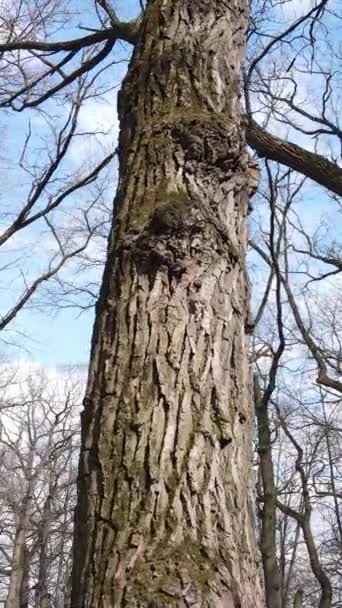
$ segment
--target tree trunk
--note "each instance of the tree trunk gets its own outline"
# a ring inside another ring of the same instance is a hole
[[[25,543],[24,558],[23,575],[21,583],[20,596],[20,608],[29,608],[30,582],[30,557],[28,549]]]
[[[72,551],[70,545],[71,528],[70,523],[70,515],[73,510],[72,503],[72,495],[71,490],[74,483],[74,466],[71,458],[69,465],[67,485],[65,492],[63,508],[63,520],[59,532],[59,542],[58,561],[56,583],[56,587],[54,597],[54,608],[70,608],[71,588],[71,573]]]
[[[302,608],[303,602],[303,591],[302,589],[298,589],[295,594],[294,596],[293,603],[293,608]]]
[[[22,504],[18,506],[19,511],[17,516],[16,529],[11,568],[11,574],[6,603],[6,608],[23,608],[27,602],[27,592],[29,572],[28,555],[26,542],[31,510],[33,487],[32,467],[33,459],[33,451],[31,451],[26,471],[27,479],[27,487],[23,499]]]
[[[23,608],[27,603],[27,586],[28,570],[29,566],[27,562],[28,558],[28,553],[26,545],[26,541],[28,514],[26,511],[26,500],[22,507],[24,512],[19,515],[19,519],[13,553],[12,568],[6,603],[6,608]]]
[[[254,531],[254,505],[252,467],[252,402],[245,330],[248,319],[248,284],[245,270],[248,200],[253,184],[240,117],[240,75],[248,17],[247,0],[150,0],[135,51],[119,97],[120,133],[119,149],[120,177],[115,207],[116,215],[97,312],[82,427],[82,438],[71,608],[150,607],[191,606],[195,607],[260,608],[263,604]]]
[[[263,495],[260,538],[260,548],[262,557],[263,565],[265,588],[265,596],[267,608],[282,608],[282,600],[281,577],[277,557],[276,534],[276,491],[272,455],[271,433],[267,401],[262,394],[257,376],[254,381],[254,398],[257,424],[259,464],[261,474]]]
[[[38,531],[39,558],[38,563],[38,578],[35,590],[35,608],[48,608],[49,599],[48,590],[48,545],[51,521],[51,504],[52,504],[54,488],[52,479],[53,471],[50,471],[50,477],[49,482],[48,495],[45,500],[41,519]]]

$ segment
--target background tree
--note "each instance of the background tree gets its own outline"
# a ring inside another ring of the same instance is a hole
[[[73,513],[75,499],[78,441],[79,432],[77,415],[80,401],[80,384],[75,373],[62,375],[55,382],[43,372],[36,371],[21,379],[16,390],[16,405],[12,403],[3,416],[0,439],[1,461],[0,477],[1,481],[0,512],[1,516],[0,575],[1,592],[7,608],[47,608],[52,605],[56,608],[64,606],[64,588],[70,566]]]

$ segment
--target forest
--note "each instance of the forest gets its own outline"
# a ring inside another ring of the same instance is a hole
[[[342,608],[342,215],[342,6],[340,0],[35,0],[0,0],[0,608]]]

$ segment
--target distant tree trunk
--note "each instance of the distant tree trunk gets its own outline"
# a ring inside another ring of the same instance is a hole
[[[28,569],[29,567],[27,562],[28,558],[28,553],[26,545],[26,538],[28,523],[30,501],[30,497],[25,497],[18,519],[17,530],[14,543],[10,582],[9,584],[6,603],[6,608],[25,608],[27,605],[27,587]]]
[[[294,596],[293,603],[293,608],[302,608],[303,592],[303,590],[302,589],[298,589],[295,594]]]
[[[27,485],[24,497],[21,505],[18,505],[19,512],[17,517],[16,528],[16,534],[14,543],[11,570],[11,574],[6,603],[6,608],[27,608],[29,567],[28,560],[29,559],[26,542],[31,510],[33,487],[32,467],[33,461],[33,449],[29,456],[26,472],[27,480]]]
[[[52,477],[53,472],[51,469],[49,483],[48,494],[44,503],[43,511],[38,532],[39,557],[38,568],[38,579],[35,594],[35,608],[49,608],[48,583],[48,545],[51,520],[51,507],[54,489]]]
[[[60,530],[59,537],[58,565],[57,569],[56,586],[54,597],[54,608],[70,608],[71,584],[71,565],[72,559],[70,543],[70,537],[71,533],[70,526],[70,515],[73,510],[72,503],[72,488],[74,484],[74,470],[72,460],[69,467],[67,485],[65,493],[63,508],[63,519]]]
[[[20,604],[20,608],[29,608],[30,578],[30,557],[28,549],[26,543],[25,544],[23,565],[23,577],[22,577],[20,593],[19,598]]]
[[[64,581],[63,603],[56,606],[61,606],[61,608],[70,608],[71,602],[71,586],[72,582],[71,577],[71,567],[70,569],[66,569],[66,571]],[[71,561],[70,559],[70,563],[71,565]]]
[[[276,500],[277,498],[274,477],[272,454],[271,431],[268,410],[268,404],[265,400],[259,385],[258,379],[255,377],[254,386],[254,396],[258,436],[258,445],[259,463],[261,475],[263,496],[261,520],[260,543],[260,547],[263,564],[265,587],[265,596],[267,608],[283,608],[280,570],[278,565],[276,539]]]
[[[249,295],[245,266],[248,201],[252,182],[240,112],[240,75],[248,16],[248,0],[150,0],[134,54],[120,94],[119,111],[121,126],[119,147],[120,179],[115,205],[116,215],[97,312],[82,427],[82,442],[73,572],[72,608],[159,607],[261,608],[263,604],[255,539],[251,441],[252,411],[246,334]]]

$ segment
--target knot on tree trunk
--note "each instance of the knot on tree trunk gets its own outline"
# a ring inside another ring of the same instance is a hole
[[[229,124],[229,121],[220,119],[215,113],[204,112],[197,115],[189,117],[185,120],[183,115],[181,121],[172,127],[171,132],[172,138],[179,143],[183,151],[185,162],[189,162],[193,161],[200,164],[203,171],[210,172],[216,168],[220,169],[227,177],[235,172],[240,168],[242,148],[240,131],[235,124]]]
[[[178,279],[191,267],[196,267],[203,270],[216,259],[221,256],[225,256],[235,262],[240,260],[242,254],[233,242],[220,217],[218,205],[207,205],[200,201],[192,200],[184,194],[173,193],[165,197],[166,202],[157,206],[141,229],[131,229],[122,237],[118,246],[119,251],[125,251],[131,255],[138,272],[153,274],[159,270],[167,270],[170,275]]]

